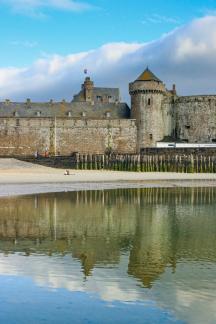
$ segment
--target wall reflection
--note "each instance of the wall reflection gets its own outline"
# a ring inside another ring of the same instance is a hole
[[[0,251],[6,254],[21,252],[27,255],[38,253],[51,256],[55,254],[70,255],[81,262],[84,275],[87,276],[91,275],[94,268],[101,265],[114,266],[119,263],[120,257],[125,253],[129,254],[128,275],[138,278],[145,287],[151,287],[156,279],[169,267],[175,272],[177,264],[183,260],[215,262],[216,258],[215,248],[216,244],[216,217],[215,213],[216,203],[216,188],[188,188],[176,189],[148,188],[146,189],[128,189],[104,191],[89,191],[66,193],[50,194],[0,200]]]

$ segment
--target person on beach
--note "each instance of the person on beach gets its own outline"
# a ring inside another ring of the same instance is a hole
[[[48,148],[46,147],[44,156],[46,157],[50,157],[49,156]]]

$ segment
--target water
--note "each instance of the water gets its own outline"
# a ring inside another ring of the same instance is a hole
[[[0,200],[0,323],[161,323],[186,323],[199,324],[216,323],[216,188],[151,189],[140,189],[78,192],[38,195]]]

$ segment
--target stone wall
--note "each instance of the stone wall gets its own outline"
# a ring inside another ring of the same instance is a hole
[[[47,149],[50,154],[54,154],[69,155],[74,152],[94,154],[104,153],[106,149],[111,149],[119,153],[136,153],[137,131],[134,120],[122,120],[118,119],[114,120],[89,120],[65,118],[0,118],[0,155],[4,156],[23,155],[33,155],[36,150],[43,155]]]
[[[171,137],[175,136],[175,123],[176,123],[175,119],[176,117],[175,112],[175,108],[173,102],[173,97],[171,97],[165,96],[163,101],[162,102],[162,108],[161,106],[162,112],[162,124],[163,132],[162,130],[163,138],[163,139],[166,137]]]
[[[194,143],[198,142],[201,143],[208,143],[216,141],[216,96],[189,96],[187,97],[180,97],[176,100],[175,104],[176,116],[176,134],[178,139],[183,140],[187,142]]]

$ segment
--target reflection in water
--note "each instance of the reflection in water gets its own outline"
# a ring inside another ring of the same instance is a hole
[[[31,276],[41,285],[59,288],[65,288],[72,291],[89,291],[99,293],[102,299],[108,300],[135,301],[154,300],[158,305],[174,312],[176,317],[191,323],[214,323],[216,318],[211,310],[216,306],[214,302],[216,295],[216,280],[213,275],[216,269],[216,217],[215,213],[216,201],[216,188],[191,188],[173,189],[149,188],[147,189],[137,189],[102,191],[91,191],[42,195],[0,200],[0,250],[7,258],[1,256],[0,261],[0,274],[23,275]],[[80,266],[84,274],[80,273]]]

